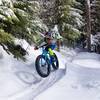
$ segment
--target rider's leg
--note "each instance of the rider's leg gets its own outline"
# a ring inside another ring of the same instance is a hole
[[[48,48],[48,49],[50,56],[54,56],[54,53],[52,49],[50,48]]]
[[[44,49],[49,52],[50,56],[54,56],[54,54],[53,50],[55,49],[56,45],[51,45],[53,44],[49,45]]]
[[[50,55],[51,61],[52,63],[54,60],[54,53],[52,49],[50,48],[48,48],[48,51]]]
[[[54,61],[54,54],[53,49],[54,51],[55,46],[51,45],[49,45],[45,48],[46,52],[47,50],[49,54],[51,59],[51,62]]]
[[[51,47],[51,45],[48,46],[44,49],[49,52],[50,56],[54,56],[54,53]]]
[[[48,50],[50,55],[51,61],[52,63],[54,60],[55,59],[53,50],[54,50],[56,46],[57,45],[53,44],[49,46]]]

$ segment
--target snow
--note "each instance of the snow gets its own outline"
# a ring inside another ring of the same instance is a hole
[[[37,73],[35,69],[35,65],[34,64],[36,58],[40,53],[41,55],[41,50],[42,49],[34,51],[34,46],[29,46],[26,41],[22,40],[16,40],[16,44],[21,44],[26,50],[26,47],[29,54],[29,55],[26,56],[27,60],[26,62],[22,62],[24,61],[14,59],[12,55],[8,55],[0,46],[0,56],[1,54],[0,61],[0,100],[32,100],[32,99],[43,91],[50,87],[55,83],[61,78],[64,76],[65,72],[65,65],[66,59],[65,61],[64,56],[59,53],[55,51],[55,53],[57,53],[59,61],[60,66],[59,70],[55,71],[52,72],[48,77],[44,79],[40,77]]]
[[[24,62],[20,60],[19,61],[15,59],[4,51],[3,51],[1,47],[0,48],[0,55],[1,53],[0,62],[0,100],[57,100],[67,100],[65,99],[72,100],[82,100],[100,100],[100,67],[99,69],[100,63],[100,55],[94,53],[82,52],[78,53],[74,50],[69,48],[61,48],[61,53],[55,52],[56,53],[59,60],[60,65],[60,69],[56,71],[52,71],[52,72],[48,77],[44,79],[39,76],[35,70],[34,63],[36,58],[40,53],[41,55],[41,50],[42,49],[34,51],[34,46],[27,46],[29,45],[25,42],[27,41],[23,41],[21,45],[25,48],[27,48],[27,50],[29,53],[30,54],[26,56],[27,60],[28,61]],[[17,41],[16,41],[17,43],[19,42]],[[1,54],[2,52],[3,54],[3,55]]]
[[[100,55],[93,53],[89,53],[87,52],[83,53],[85,52],[81,53],[79,53],[81,54],[77,56],[75,60],[73,60],[74,65],[75,64],[79,64],[77,65],[83,66],[89,68],[100,68]]]
[[[84,65],[84,67],[96,68],[100,68],[100,62],[99,62],[96,60],[88,59],[90,60],[84,59],[82,60],[74,60],[73,62],[81,66]]]
[[[70,62],[66,64],[66,75],[58,82],[50,88],[36,97],[34,100],[80,100],[81,97],[81,100],[100,100],[100,67],[99,69],[100,65],[100,55],[94,53],[82,52],[80,54],[79,52],[75,58],[74,56],[74,58],[71,64]],[[93,62],[90,62],[91,61]]]

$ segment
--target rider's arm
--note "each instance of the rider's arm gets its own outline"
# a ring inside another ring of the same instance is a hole
[[[36,44],[35,49],[42,48],[40,47],[47,46],[47,44],[44,39],[44,38],[40,39]]]
[[[49,45],[47,43],[44,43],[39,46],[38,45],[39,48]]]
[[[48,45],[48,44],[45,43],[45,44],[39,46],[35,46],[34,50],[35,49],[36,50],[40,48]]]

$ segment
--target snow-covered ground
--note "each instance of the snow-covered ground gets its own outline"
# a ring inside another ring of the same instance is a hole
[[[14,59],[13,57],[9,55],[0,47],[0,100],[33,100],[34,97],[38,95],[43,91],[50,87],[51,86],[60,79],[64,76],[65,72],[65,65],[66,61],[65,56],[57,52],[55,52],[57,55],[59,59],[59,63],[60,67],[59,70],[55,71],[52,72],[48,77],[44,79],[40,77],[39,76],[36,71],[34,63],[36,58],[40,53],[41,55],[41,50],[34,51],[34,47],[29,47],[28,49],[29,55],[26,56],[27,60],[26,62],[22,62],[24,61]],[[27,48],[28,43],[24,43],[24,48]]]
[[[100,100],[100,55],[93,53],[84,52],[76,53],[74,50],[66,48],[61,50],[61,53],[59,53],[55,51],[59,59],[60,67],[60,69],[51,73],[50,76],[44,79],[43,79],[40,77],[39,76],[35,70],[35,68],[34,63],[36,58],[41,52],[41,50],[34,51],[34,47],[29,47],[28,49],[29,55],[26,56],[27,60],[26,62],[16,60],[13,57],[6,54],[5,51],[4,52],[0,46],[0,51],[1,53],[2,51],[3,55],[0,53],[0,100],[56,100],[54,99],[61,100],[80,100],[81,97],[81,100]],[[27,48],[26,44],[25,47],[26,48]]]
[[[66,68],[67,66],[66,71],[66,75],[58,82],[50,88],[35,98],[35,100],[100,100],[100,55],[93,53],[84,52],[77,54],[77,56],[73,59],[72,63],[67,63]]]

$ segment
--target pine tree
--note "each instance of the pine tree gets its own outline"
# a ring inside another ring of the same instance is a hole
[[[39,35],[40,34],[36,34],[42,31],[45,27],[42,22],[38,16],[39,11],[37,10],[39,10],[39,6],[38,2],[34,1],[26,1],[28,0],[24,1],[20,0],[16,1],[18,0],[12,2],[11,0],[7,1],[9,0],[0,0],[1,4],[0,2],[0,44],[4,49],[5,51],[6,49],[7,53],[11,54],[11,52],[14,56],[15,57],[24,59],[23,54],[24,56],[26,51],[19,45],[16,45],[15,42],[15,38],[21,39],[25,39],[27,42],[31,44],[31,43],[35,41],[35,36]],[[23,53],[24,51],[24,55]]]
[[[92,34],[96,34],[96,32],[100,32],[100,1],[98,0],[92,0],[91,6],[91,10],[92,24]]]
[[[58,27],[60,34],[64,33],[63,36],[63,37],[67,39],[67,41],[71,43],[72,42],[76,40],[79,36],[80,32],[80,28],[82,27],[83,22],[81,14],[83,12],[75,6],[77,6],[80,4],[74,0],[48,0],[50,1],[46,0],[40,0],[42,8],[43,8],[41,12],[41,13],[40,17],[42,18],[44,22],[49,28],[50,29],[54,27],[56,25],[58,25]]]
[[[76,7],[80,5],[79,3],[73,0],[69,0],[65,1],[67,0],[62,0],[62,2],[59,2],[58,9],[59,7],[59,12],[57,16],[58,16],[58,24],[60,28],[59,28],[61,32],[65,33],[62,35],[67,39],[68,43],[67,45],[69,44],[72,45],[70,44],[74,45],[75,40],[78,38],[81,32],[81,30],[80,30],[83,24],[82,16],[81,15],[82,11]]]

